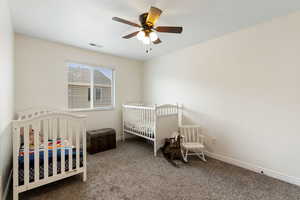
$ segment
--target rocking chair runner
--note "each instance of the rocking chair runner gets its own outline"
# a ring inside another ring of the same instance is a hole
[[[205,162],[206,162],[204,151],[205,149],[204,141],[204,137],[205,136],[201,135],[200,128],[200,126],[180,126],[179,128],[180,134],[183,138],[181,145],[181,150],[182,156],[185,162],[189,161],[188,160],[188,155],[196,155],[202,160]]]

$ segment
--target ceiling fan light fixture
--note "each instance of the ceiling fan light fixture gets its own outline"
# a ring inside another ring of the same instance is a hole
[[[158,37],[156,33],[152,31],[149,35],[150,38],[152,42],[157,40],[158,38]]]
[[[143,43],[147,45],[150,44],[151,39],[147,36],[145,36],[142,40]]]
[[[142,40],[142,42],[145,37],[145,33],[142,29],[137,35],[137,39],[140,40]]]

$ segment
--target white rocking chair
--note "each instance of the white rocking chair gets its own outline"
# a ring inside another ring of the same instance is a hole
[[[204,151],[205,149],[204,140],[204,136],[200,134],[200,126],[180,126],[179,129],[180,134],[183,138],[181,145],[181,151],[183,159],[186,162],[188,162],[188,155],[196,155],[202,160],[205,162],[206,162]]]

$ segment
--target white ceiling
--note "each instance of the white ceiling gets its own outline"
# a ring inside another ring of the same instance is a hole
[[[143,60],[156,56],[162,55],[175,50],[229,33],[270,19],[276,16],[281,16],[300,9],[300,0],[127,0],[129,1],[121,0],[10,0],[14,27],[16,32],[40,38],[107,53]],[[150,54],[145,54],[145,46],[135,38],[128,40],[123,39],[120,37],[136,30],[136,28],[112,21],[111,18],[115,16],[130,20],[134,22],[138,22],[138,16],[142,13],[148,10],[151,5],[156,6],[164,11],[156,25],[174,25],[183,26],[183,35],[174,34],[158,33],[163,43],[153,46]],[[91,42],[103,45],[103,48],[91,47],[87,44]]]

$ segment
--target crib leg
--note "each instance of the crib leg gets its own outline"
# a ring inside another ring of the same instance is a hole
[[[83,182],[86,182],[87,178],[87,173],[85,169],[82,175],[82,178]]]
[[[157,148],[156,150],[157,146],[156,141],[154,141],[154,155],[156,158],[157,154]]]
[[[13,200],[18,200],[19,198],[19,194],[16,187],[14,187],[13,192]]]

